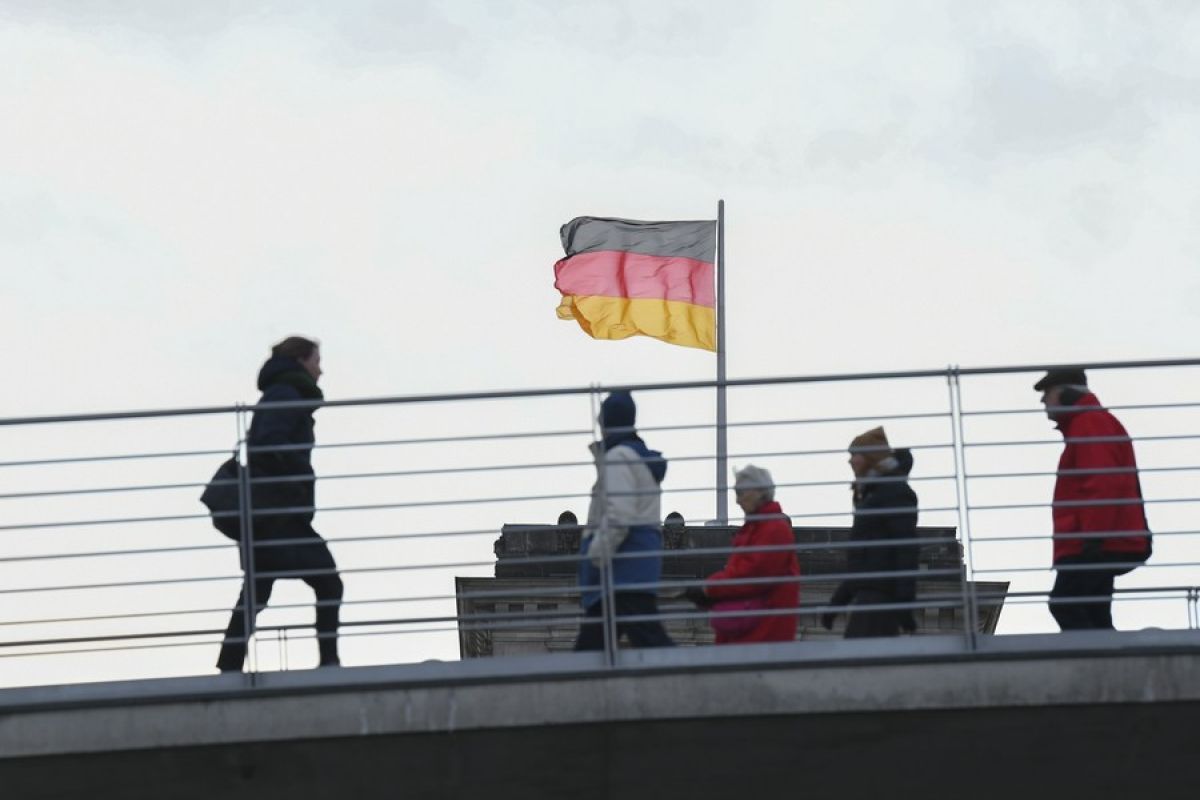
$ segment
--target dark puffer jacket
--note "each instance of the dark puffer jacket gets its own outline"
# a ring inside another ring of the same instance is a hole
[[[888,481],[864,483],[855,486],[855,512],[850,542],[915,539],[918,518],[918,498],[906,480],[913,466],[911,450],[899,449],[892,454],[897,464],[894,469],[876,477],[900,479]],[[847,552],[847,572],[869,573],[910,572],[918,568],[919,545],[852,547]],[[890,600],[897,602],[910,602],[915,598],[916,590],[915,576],[853,578],[842,581],[830,603],[839,606],[851,603],[858,591],[869,590],[881,592]]]
[[[285,408],[281,409],[258,409],[254,413],[248,436],[249,454],[252,479],[294,477],[300,479],[283,482],[252,483],[252,504],[255,509],[274,508],[302,508],[308,511],[287,515],[288,520],[312,521],[315,502],[315,477],[311,462],[311,450],[315,442],[313,408]],[[321,391],[314,380],[298,361],[292,358],[275,356],[269,359],[261,369],[258,378],[258,388],[263,392],[259,404],[293,401],[324,399]],[[260,447],[297,446],[288,449],[261,451]],[[268,515],[260,518],[269,521],[273,516]]]

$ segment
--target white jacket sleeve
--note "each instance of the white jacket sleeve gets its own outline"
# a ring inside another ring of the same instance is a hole
[[[604,459],[604,472],[596,489],[598,496],[593,500],[599,504],[600,513],[593,533],[588,555],[593,565],[599,567],[618,550],[628,534],[630,524],[636,520],[638,493],[640,488],[635,467],[643,465],[632,460],[626,452],[628,448],[617,447],[606,452]]]

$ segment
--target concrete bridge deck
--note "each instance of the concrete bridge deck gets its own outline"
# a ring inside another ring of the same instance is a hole
[[[876,795],[1012,798],[1019,791],[1039,797],[1193,797],[1195,760],[1200,751],[1200,631],[1141,631],[982,638],[973,652],[957,637],[622,652],[616,668],[607,668],[599,653],[3,690],[0,694],[0,784],[5,798],[478,797],[637,797],[725,798],[749,791],[844,797]]]

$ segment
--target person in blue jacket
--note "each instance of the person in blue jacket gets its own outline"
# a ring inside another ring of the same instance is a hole
[[[620,617],[657,615],[656,589],[650,587],[662,579],[661,486],[668,465],[660,452],[649,449],[635,431],[636,407],[630,392],[614,391],[603,401],[600,412],[601,440],[590,445],[598,470],[598,479],[593,488],[587,523],[582,536],[579,575],[582,603],[586,616],[575,645],[575,650],[598,650],[604,648],[604,632],[600,621],[603,610],[602,572],[610,562],[619,637],[624,634],[635,647],[660,647],[674,644],[658,619],[623,622]],[[627,590],[621,586],[640,585]]]
[[[311,451],[315,442],[313,408],[260,408],[254,412],[247,439],[250,469],[253,548],[248,556],[242,543],[243,563],[253,563],[254,617],[267,605],[278,572],[301,579],[312,588],[316,597],[316,625],[320,666],[339,666],[337,635],[343,586],[332,555],[324,539],[311,527],[315,509],[315,476],[311,463]],[[259,372],[260,404],[324,399],[317,382],[322,374],[318,342],[294,335],[277,344]],[[246,605],[246,582],[232,612],[216,665],[220,671],[241,671],[247,650]]]

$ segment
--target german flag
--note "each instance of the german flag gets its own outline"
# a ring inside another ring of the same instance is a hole
[[[557,311],[559,319],[575,320],[592,338],[618,340],[641,334],[679,345],[716,351],[714,271],[717,223],[713,220],[654,222],[580,216],[561,227],[561,239],[566,256],[555,264],[555,287],[564,295]]]

